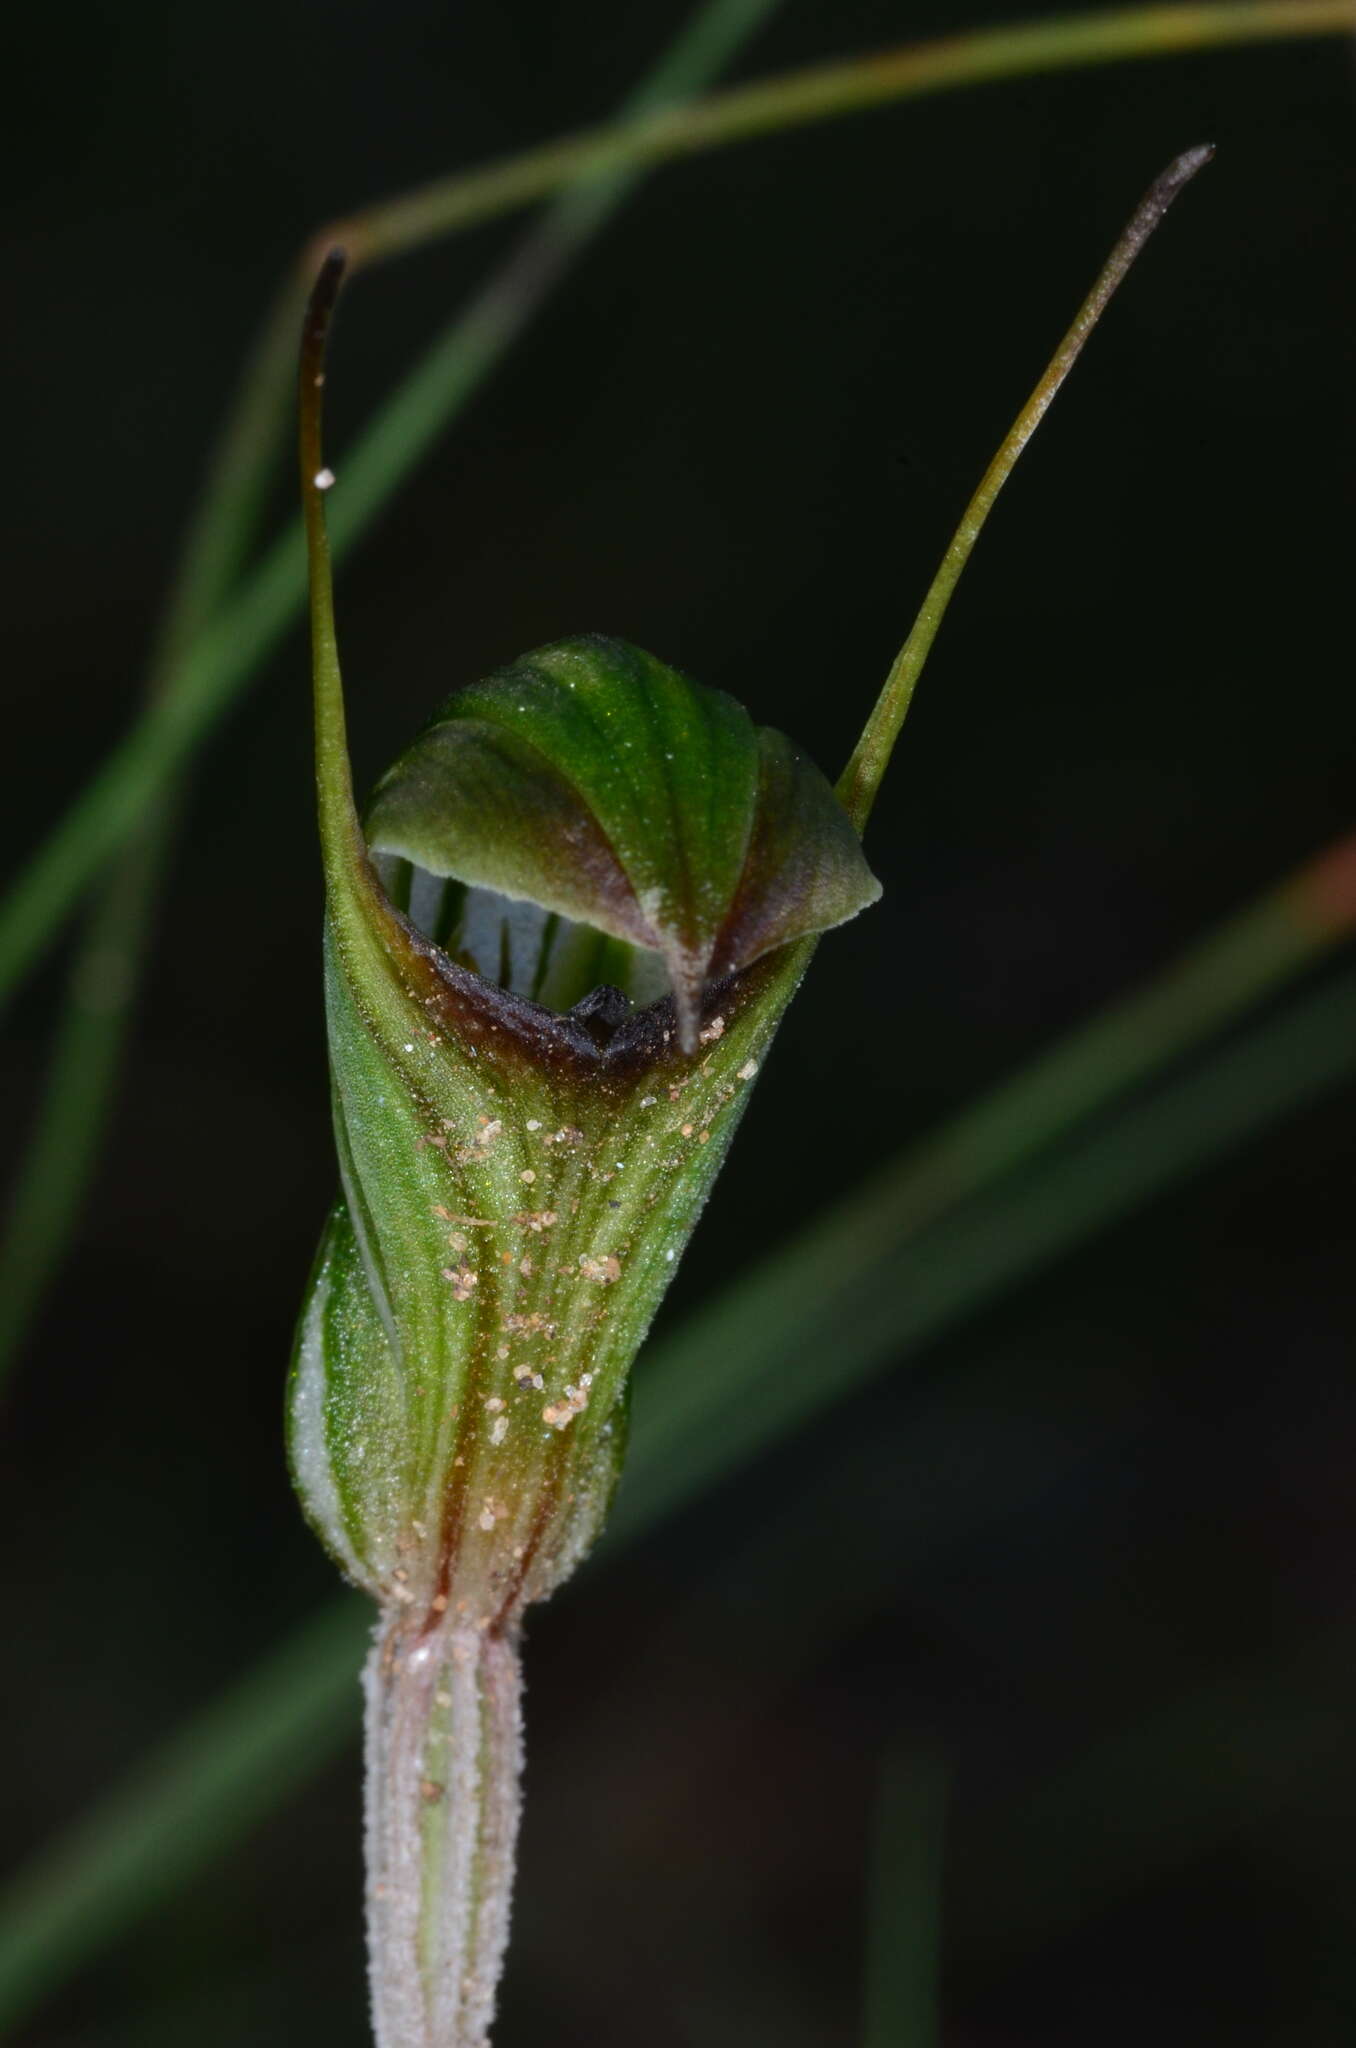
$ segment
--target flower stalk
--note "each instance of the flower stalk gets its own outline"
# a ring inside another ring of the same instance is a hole
[[[327,256],[307,309],[300,372],[301,468],[310,572],[318,805],[326,895],[326,1003],[341,1193],[329,1220],[299,1323],[288,1407],[292,1470],[306,1513],[345,1572],[377,1600],[381,1619],[366,1674],[368,1922],[377,2048],[484,2048],[507,1935],[522,1761],[518,1643],[525,1610],[565,1580],[602,1527],[621,1466],[628,1373],[725,1155],[772,1039],[820,936],[880,895],[858,841],[928,648],[988,508],[1091,328],[1171,198],[1209,153],[1180,158],[1147,197],[977,495],[855,752],[838,797],[792,743],[641,651],[598,637],[558,643],[454,694],[385,776],[360,818],[349,764],[324,507],[333,485],[320,434],[326,343],[345,259]]]
[[[325,343],[344,263],[336,252],[324,264],[307,315],[301,372],[301,464],[311,571],[318,807],[326,893],[327,1010],[341,1184],[299,1325],[288,1415],[293,1476],[312,1522],[347,1574],[378,1600],[382,1619],[367,1674],[369,1923],[374,2018],[379,2048],[476,2048],[486,2037],[507,1925],[518,1802],[518,1638],[524,1609],[560,1584],[600,1530],[621,1464],[628,1369],[680,1258],[817,933],[879,895],[849,823],[824,779],[781,735],[756,728],[738,705],[616,641],[562,642],[455,696],[381,782],[361,821],[349,766],[324,513],[330,487],[320,432]]]
[[[484,1631],[444,1622],[413,1638],[399,1616],[376,1637],[365,1672],[367,1905],[374,2026],[378,2043],[481,2042],[488,2034],[508,1933],[522,1766],[521,1673],[516,1626]]]

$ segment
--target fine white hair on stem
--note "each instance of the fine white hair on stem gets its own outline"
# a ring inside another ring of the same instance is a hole
[[[366,1668],[365,1805],[369,1970],[376,2048],[486,2048],[507,1940],[519,1816],[522,1754],[520,1665],[515,1634],[447,1624],[432,1633],[410,1629],[408,1614],[398,1612],[377,1634]]]

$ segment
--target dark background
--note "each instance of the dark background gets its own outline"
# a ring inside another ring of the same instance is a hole
[[[630,205],[342,572],[341,614],[359,779],[371,778],[445,690],[542,641],[593,628],[627,636],[739,696],[836,772],[971,487],[1144,184],[1182,146],[1212,137],[1220,151],[1128,285],[999,507],[944,631],[867,843],[886,901],[821,950],[667,1310],[673,1319],[882,1161],[1331,838],[1356,817],[1350,634],[1352,65],[1335,42],[1119,67],[929,100],[664,169]],[[871,1809],[884,1755],[941,1754],[953,1772],[943,1915],[945,2039],[956,2048],[1229,2043],[1324,2048],[1353,2037],[1353,1571],[1350,1196],[1356,1105],[1328,1099],[995,1304],[631,1552],[591,1564],[529,1631],[529,1799],[516,1938],[496,2041],[825,2048],[857,2039]],[[331,1594],[334,1578],[287,1493],[278,1417],[290,1323],[333,1176],[321,1036],[303,647],[294,635],[200,765],[114,1139],[81,1237],[15,1383],[0,1440],[5,1860],[22,1857]],[[118,8],[80,3],[25,20],[11,61],[4,384],[5,844],[15,862],[128,721],[185,515],[247,339],[291,252],[336,211],[604,115],[678,24],[680,7],[604,0]],[[349,1754],[44,2008],[15,2038],[34,2048],[364,2041],[356,1760]],[[377,399],[519,229],[508,222],[371,276],[347,304],[331,377],[335,458]],[[943,6],[789,0],[735,71],[746,76],[955,26]],[[46,970],[0,1053],[5,1133],[24,1128],[59,974]],[[807,1105],[833,1141],[800,1142]]]

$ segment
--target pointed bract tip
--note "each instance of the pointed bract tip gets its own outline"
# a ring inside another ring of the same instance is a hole
[[[320,263],[309,294],[304,329],[304,344],[308,352],[322,353],[330,320],[348,264],[347,252],[341,247],[333,244],[326,252]]]
[[[1149,189],[1134,220],[1127,231],[1126,240],[1136,246],[1146,239],[1184,188],[1215,156],[1214,143],[1204,143],[1182,152],[1164,170]]]
[[[1174,194],[1212,160],[1217,150],[1214,142],[1206,142],[1182,152],[1166,169],[1158,182],[1160,187]]]

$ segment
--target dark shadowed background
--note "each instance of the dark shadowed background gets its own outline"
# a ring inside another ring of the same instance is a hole
[[[867,841],[885,901],[822,947],[664,1314],[669,1324],[842,1190],[1356,820],[1351,598],[1353,67],[1338,42],[1119,67],[923,101],[660,170],[629,205],[341,573],[339,598],[359,781],[370,781],[446,690],[543,641],[591,629],[625,635],[741,698],[836,773],[968,492],[1145,183],[1188,143],[1220,147],[1113,309],[994,517],[945,628]],[[952,2048],[1333,2047],[1353,2036],[1356,1393],[1351,1370],[1353,1099],[1330,1097],[1019,1288],[626,1553],[596,1559],[529,1629],[529,1819],[498,2045],[833,2048],[857,2041],[872,1807],[883,1756],[941,1755],[952,1775],[942,1923],[945,2039]],[[6,1630],[0,1840],[15,1862],[333,1593],[334,1576],[289,1497],[279,1415],[291,1321],[333,1177],[321,1028],[304,646],[294,633],[200,764],[114,1138],[76,1249],[13,1385],[0,1435],[0,1562]],[[322,219],[427,177],[605,115],[682,18],[675,0],[116,7],[79,1],[23,19],[10,65],[4,396],[5,845],[15,863],[129,719],[182,526],[247,340],[289,256]],[[357,1759],[352,1750],[19,2029],[21,2048],[364,2042]],[[372,274],[346,304],[330,377],[335,467],[359,422],[516,233],[511,221]],[[943,5],[787,0],[736,77],[955,27]],[[6,1152],[26,1125],[60,974],[50,965],[20,1006],[0,1057]]]

